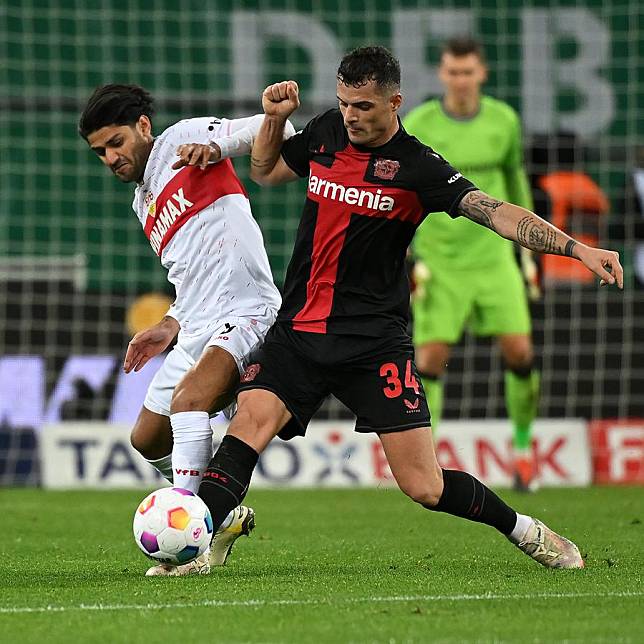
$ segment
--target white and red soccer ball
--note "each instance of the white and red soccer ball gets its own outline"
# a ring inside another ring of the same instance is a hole
[[[158,562],[176,565],[188,563],[204,553],[210,544],[213,532],[213,524],[210,512],[204,502],[191,491],[180,488],[163,488],[149,494],[139,505],[134,515],[133,526],[135,541],[144,554]]]

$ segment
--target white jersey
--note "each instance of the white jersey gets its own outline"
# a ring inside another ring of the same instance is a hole
[[[178,320],[183,335],[202,333],[227,316],[253,316],[276,312],[281,302],[280,294],[273,282],[260,228],[253,218],[247,194],[229,159],[210,165],[204,170],[192,165],[174,171],[171,166],[178,159],[176,152],[178,146],[185,143],[206,143],[245,128],[253,118],[231,120],[205,117],[184,120],[170,127],[155,139],[145,170],[142,183],[135,190],[133,206],[153,249],[168,272],[168,279],[175,286],[176,300],[167,314]]]

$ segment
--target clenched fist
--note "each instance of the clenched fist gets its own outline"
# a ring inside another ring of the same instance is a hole
[[[262,95],[262,105],[266,115],[286,119],[299,107],[299,89],[296,81],[283,81],[268,86],[264,91]]]

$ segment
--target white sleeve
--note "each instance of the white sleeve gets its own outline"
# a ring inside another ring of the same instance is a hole
[[[181,308],[181,304],[179,304],[176,298],[164,316],[169,317],[173,317],[179,324],[181,328],[181,319],[183,312]]]
[[[221,151],[221,159],[243,156],[250,154],[255,139],[263,122],[264,118],[264,114],[258,114],[251,117],[231,120],[226,122],[225,128],[229,135],[213,139],[210,143],[216,143],[219,147]],[[295,134],[295,129],[291,122],[287,120],[284,131],[284,141]]]

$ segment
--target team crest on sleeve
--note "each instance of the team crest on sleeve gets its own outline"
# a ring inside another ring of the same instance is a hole
[[[383,159],[382,158],[376,160],[374,164],[374,176],[384,180],[392,180],[398,172],[400,168],[400,164],[397,160]]]
[[[144,206],[147,210],[149,217],[155,217],[156,205],[153,192],[150,191],[146,193],[144,200]]]

